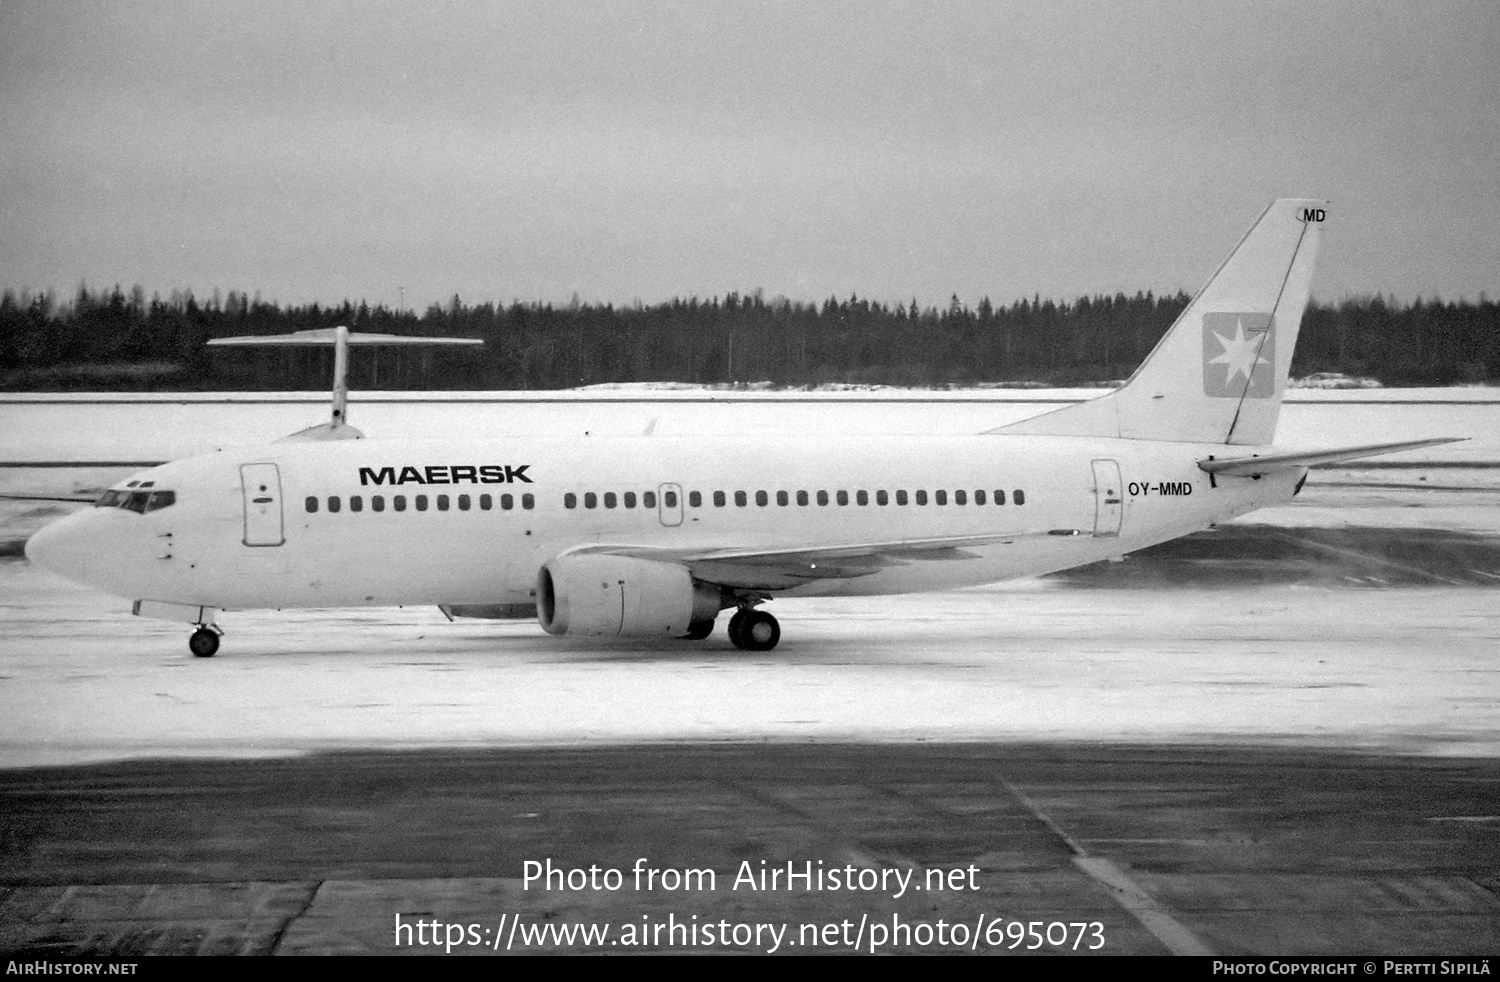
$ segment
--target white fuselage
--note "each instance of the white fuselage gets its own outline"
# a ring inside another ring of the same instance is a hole
[[[172,505],[149,511],[97,506],[38,532],[33,552],[59,573],[130,599],[227,609],[370,605],[531,603],[542,564],[578,547],[769,550],[1011,534],[1015,539],[912,556],[867,575],[818,579],[763,593],[785,596],[894,594],[972,585],[1078,566],[1149,546],[1291,497],[1303,471],[1213,480],[1195,465],[1225,446],[1135,440],[1002,435],[854,438],[822,435],[791,439],[539,438],[426,441],[354,440],[230,449],[157,467],[131,478],[174,493]]]

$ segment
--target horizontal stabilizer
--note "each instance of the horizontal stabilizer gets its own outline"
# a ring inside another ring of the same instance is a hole
[[[206,344],[213,346],[262,346],[334,345],[338,343],[337,328],[304,330],[286,334],[237,336],[211,339]],[[346,332],[347,344],[352,345],[482,345],[484,340],[475,338],[427,337],[386,334]]]
[[[1438,438],[1315,451],[1278,453],[1261,456],[1202,460],[1198,464],[1199,468],[1211,474],[1229,476],[1257,476],[1279,470],[1345,461],[1454,442],[1462,442],[1465,438]]]
[[[463,345],[483,345],[483,339],[416,336],[351,332],[347,326],[303,330],[286,334],[238,336],[210,339],[207,345],[244,347],[263,346],[334,346],[334,372],[330,422],[299,431],[282,439],[292,442],[362,439],[363,433],[347,424],[348,370],[348,350],[350,346]]]

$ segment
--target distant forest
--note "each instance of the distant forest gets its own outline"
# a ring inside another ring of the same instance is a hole
[[[69,303],[48,294],[0,294],[0,390],[307,390],[328,386],[330,352],[317,348],[211,349],[203,343],[212,337],[292,331],[343,324],[357,331],[483,338],[483,349],[355,349],[350,384],[365,389],[554,389],[601,383],[666,381],[705,384],[762,382],[791,387],[835,383],[938,387],[1014,382],[1079,385],[1126,378],[1190,301],[1186,294],[1093,296],[1062,303],[1036,297],[996,307],[987,297],[972,309],[954,297],[945,308],[833,298],[813,304],[732,293],[720,299],[677,299],[652,306],[463,303],[457,296],[420,314],[361,304],[282,306],[233,292],[203,301],[184,291],[164,299],[118,288],[95,292],[82,287]],[[1390,303],[1379,297],[1309,306],[1293,366],[1294,377],[1332,371],[1375,379],[1388,386],[1500,382],[1500,309],[1481,295],[1480,301]]]

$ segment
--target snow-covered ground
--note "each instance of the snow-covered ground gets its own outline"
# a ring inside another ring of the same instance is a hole
[[[1085,590],[1035,580],[965,592],[882,599],[776,601],[784,642],[770,654],[735,652],[721,634],[706,643],[603,644],[548,637],[533,623],[448,622],[430,608],[225,614],[225,648],[211,661],[190,658],[181,626],[131,618],[123,602],[85,591],[16,561],[0,563],[4,626],[0,639],[0,766],[23,766],[140,756],[252,756],[337,748],[568,744],[665,741],[1056,740],[1292,744],[1446,754],[1500,754],[1500,624],[1495,591],[1478,588]]]

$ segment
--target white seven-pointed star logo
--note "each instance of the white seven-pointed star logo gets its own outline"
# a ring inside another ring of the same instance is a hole
[[[1208,364],[1225,365],[1228,375],[1228,382],[1232,384],[1236,378],[1243,377],[1248,380],[1257,365],[1268,364],[1267,359],[1258,356],[1258,351],[1263,337],[1245,337],[1243,318],[1237,318],[1235,324],[1235,332],[1232,338],[1213,332],[1213,336],[1223,348],[1222,354],[1208,360]]]

